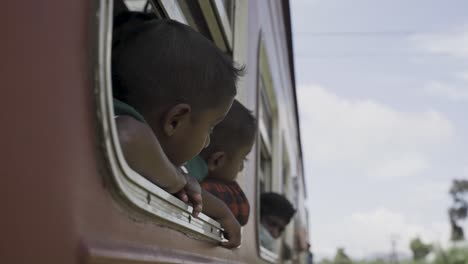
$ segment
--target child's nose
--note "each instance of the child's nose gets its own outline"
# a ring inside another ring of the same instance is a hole
[[[275,239],[279,237],[281,233],[279,230],[280,229],[274,228],[273,228],[271,236],[272,235]]]

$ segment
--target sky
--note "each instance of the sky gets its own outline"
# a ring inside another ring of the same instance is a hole
[[[409,240],[418,235],[424,242],[435,242],[448,245],[450,231],[447,210],[452,201],[448,193],[452,179],[468,178],[468,1],[462,0],[291,0],[297,89],[307,185],[312,249],[318,259],[334,256],[337,247],[343,247],[351,257],[360,258],[390,253],[391,239],[395,239],[398,252],[409,255]]]

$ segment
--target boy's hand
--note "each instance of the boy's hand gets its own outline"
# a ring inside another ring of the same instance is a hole
[[[228,214],[218,220],[223,228],[224,228],[224,237],[229,241],[225,242],[221,242],[221,245],[229,249],[236,248],[240,246],[241,240],[241,227],[237,220],[235,218],[232,213],[229,212]]]
[[[204,204],[203,213],[204,213],[219,222],[224,230],[224,237],[229,241],[225,242],[221,242],[221,246],[231,249],[239,246],[241,242],[241,227],[239,223],[225,203],[214,195],[203,189],[202,192]]]
[[[185,194],[185,199],[183,198],[179,195],[187,183],[185,177],[183,176],[179,176],[181,177],[175,177],[172,181],[171,183],[166,186],[159,186],[162,188],[166,191],[172,194],[176,194],[179,198],[185,202],[187,202],[188,201],[186,196]]]
[[[192,216],[197,217],[200,212],[201,212],[203,208],[203,204],[201,192],[201,187],[200,185],[195,178],[189,175],[182,172],[181,172],[184,176],[186,180],[186,183],[183,189],[179,191],[176,195],[183,201],[192,205],[193,209]]]

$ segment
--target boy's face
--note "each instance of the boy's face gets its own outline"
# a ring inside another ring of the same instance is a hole
[[[174,115],[176,117],[166,117],[163,125],[164,137],[158,138],[160,141],[165,153],[174,165],[180,166],[200,153],[203,149],[209,145],[210,141],[210,135],[214,127],[223,120],[230,108],[233,100],[228,100],[230,101],[220,104],[218,107],[209,109],[194,113],[190,110]]]
[[[272,237],[276,239],[279,238],[284,230],[288,223],[288,221],[277,216],[272,215],[268,215],[261,218],[261,223],[268,231]]]
[[[211,169],[208,177],[230,182],[235,180],[239,172],[243,170],[245,161],[246,161],[246,157],[250,152],[254,143],[252,142],[242,146],[241,146],[231,153],[222,152],[225,154],[224,159],[220,166],[216,166],[214,169],[211,165]],[[210,169],[210,163],[209,166]]]

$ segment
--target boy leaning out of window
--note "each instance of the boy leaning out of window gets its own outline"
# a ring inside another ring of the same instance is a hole
[[[222,121],[230,108],[236,94],[236,82],[241,71],[235,67],[231,59],[223,53],[208,40],[187,26],[172,20],[158,20],[150,19],[141,14],[128,13],[123,15],[128,17],[117,21],[124,21],[117,29],[113,43],[112,66],[118,129],[124,155],[131,168],[170,193],[176,193],[185,201],[189,200],[194,206],[194,211],[202,211],[221,223],[225,231],[225,236],[229,241],[221,243],[224,247],[232,248],[240,245],[240,227],[235,219],[225,214],[219,216],[212,213],[212,203],[203,197],[203,208],[200,187],[194,178],[183,174],[179,168],[195,156],[210,143],[210,133],[217,124]],[[118,107],[127,110],[119,113]]]
[[[218,207],[227,207],[236,218],[241,225],[245,225],[248,221],[250,208],[248,199],[236,181],[238,173],[243,170],[246,157],[251,151],[256,138],[256,120],[252,113],[239,102],[235,99],[233,104],[225,119],[220,124],[216,126],[211,136],[211,144],[187,164],[187,168],[190,174],[197,178],[198,181],[202,182],[203,192],[203,196],[213,195],[223,201]]]

